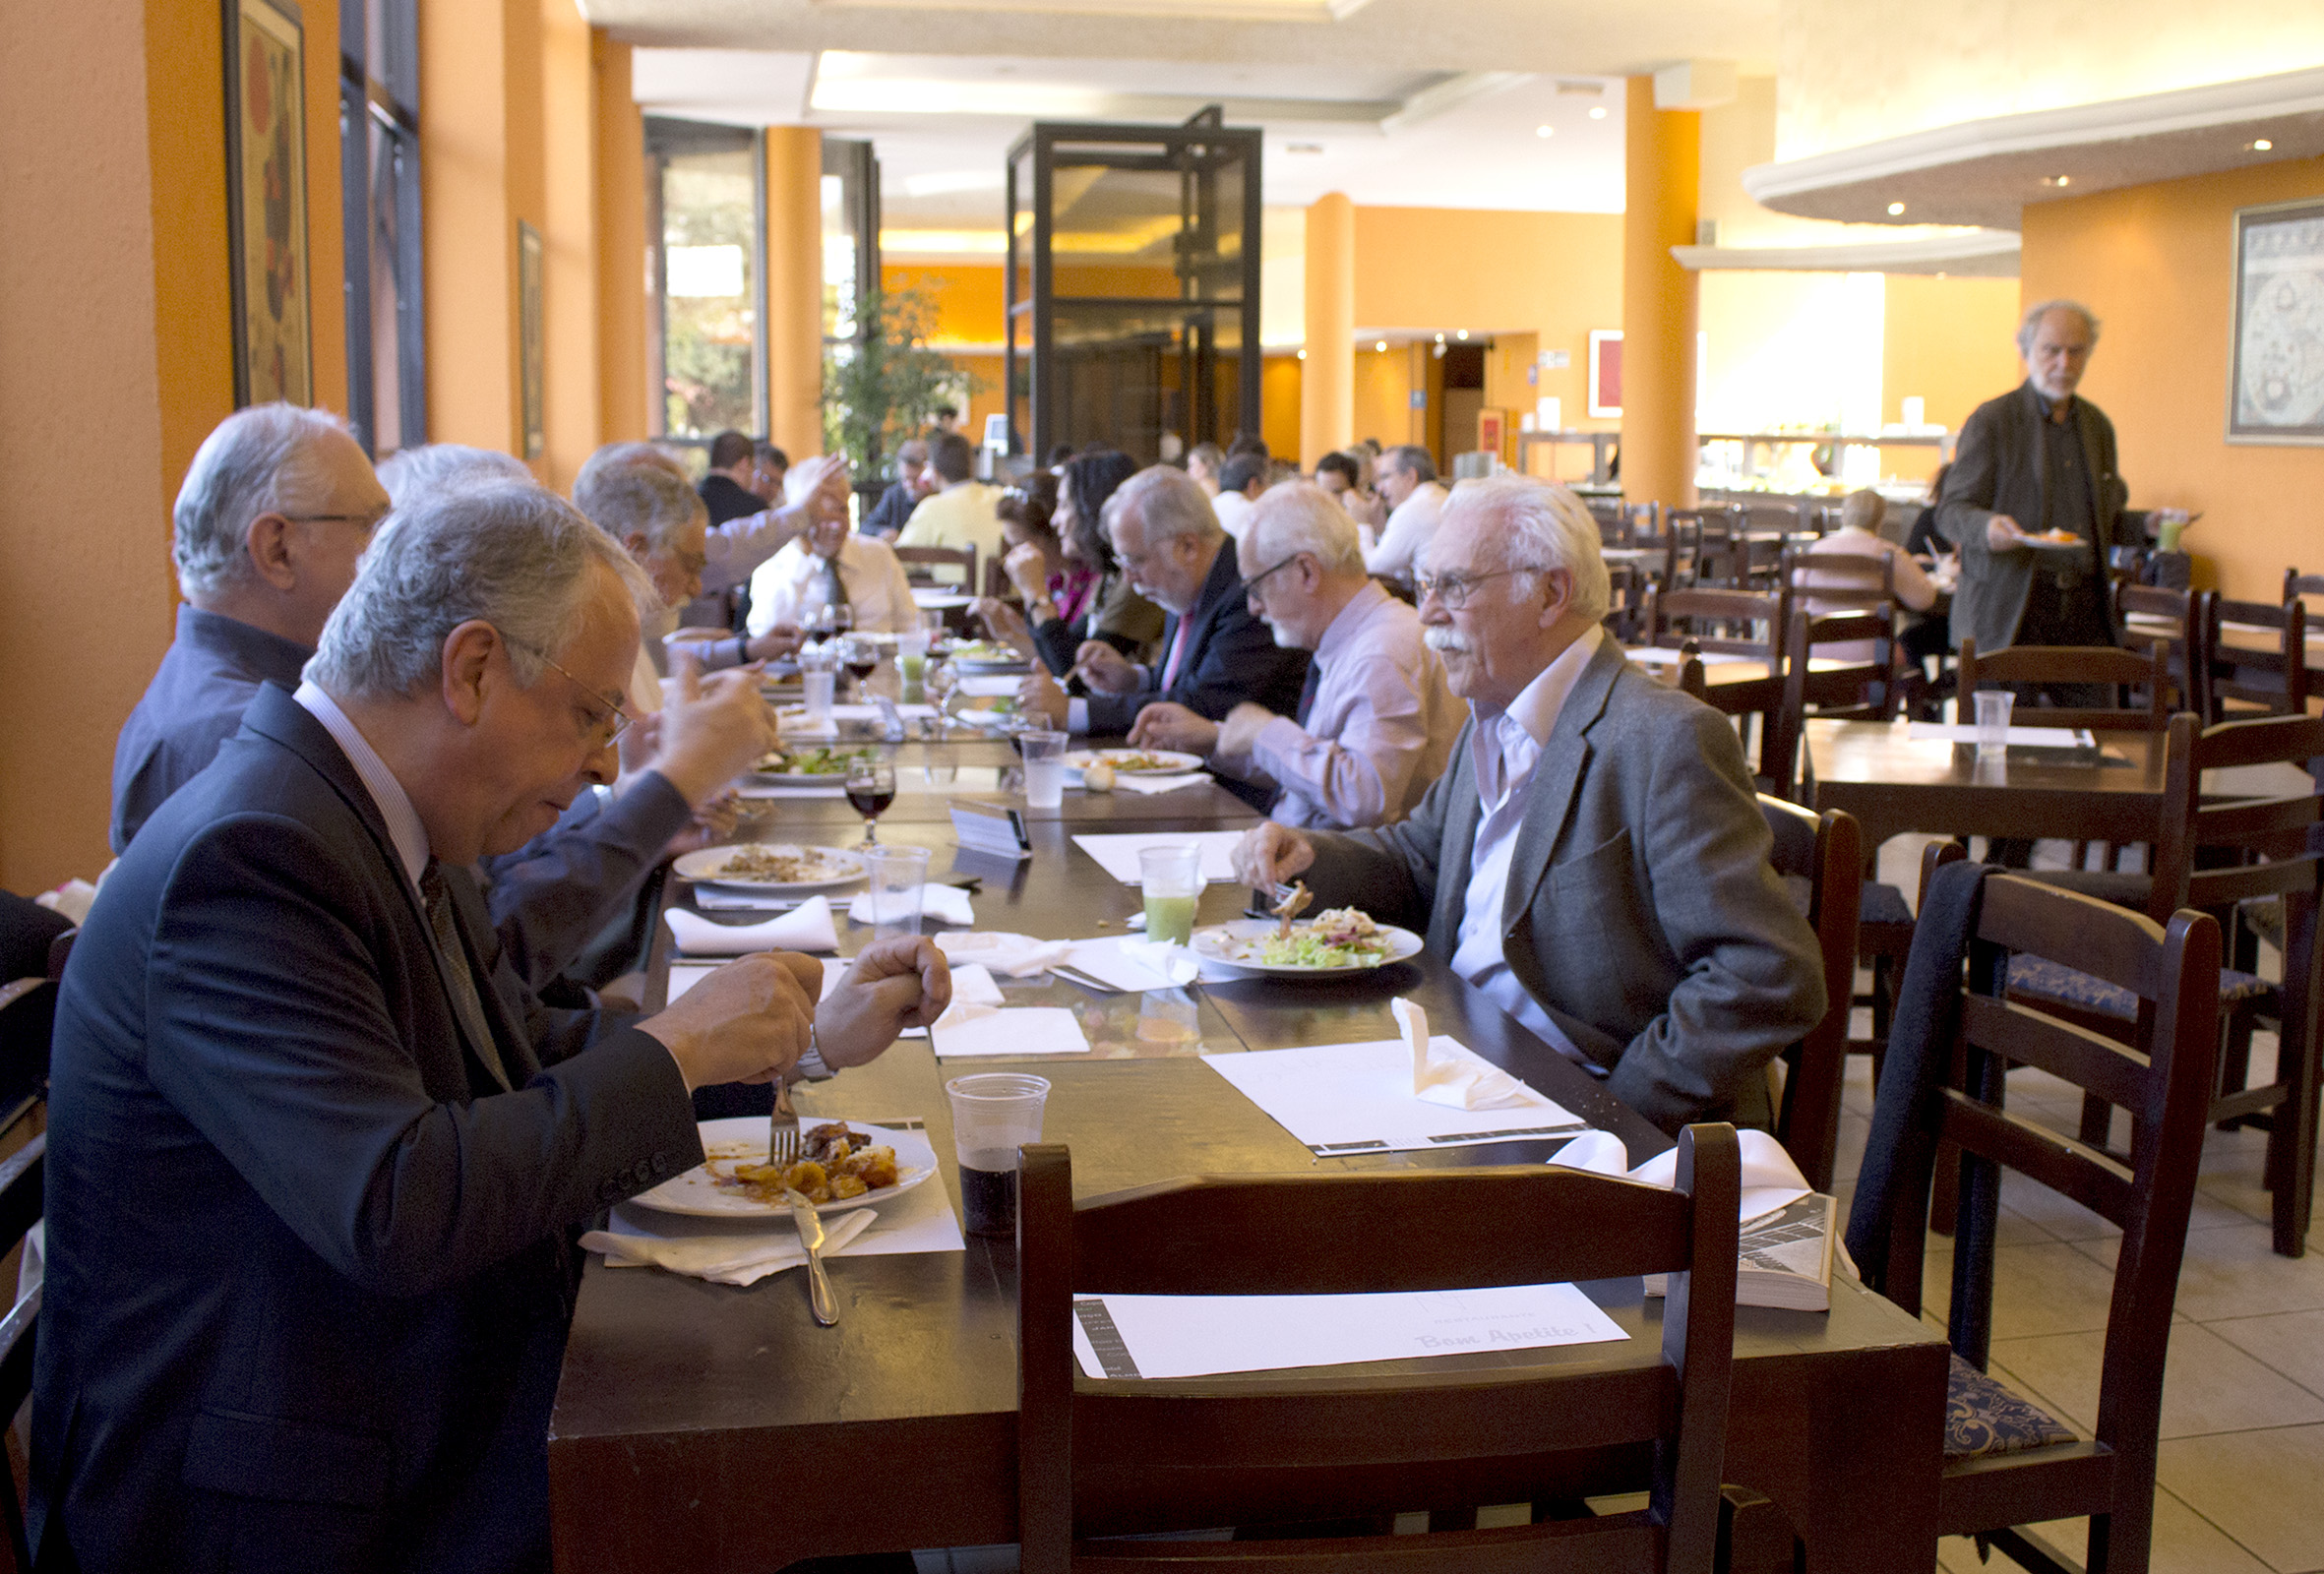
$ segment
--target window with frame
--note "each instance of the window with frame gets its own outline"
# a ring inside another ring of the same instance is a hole
[[[375,458],[426,442],[416,0],[340,0],[340,118],[348,384],[346,415],[359,440]]]

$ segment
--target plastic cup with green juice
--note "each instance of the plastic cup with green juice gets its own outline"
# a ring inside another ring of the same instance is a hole
[[[1139,855],[1147,940],[1191,945],[1197,904],[1204,885],[1199,845],[1188,844],[1144,848]]]
[[[899,635],[897,640],[897,664],[903,701],[907,703],[919,702],[923,696],[923,680],[930,635],[924,630],[912,630]]]

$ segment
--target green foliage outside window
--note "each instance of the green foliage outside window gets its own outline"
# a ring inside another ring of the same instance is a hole
[[[922,290],[869,291],[857,299],[856,320],[875,329],[863,341],[826,344],[824,367],[824,414],[826,451],[845,454],[857,478],[876,476],[880,456],[930,424],[938,405],[958,402],[966,377],[956,363],[927,346],[938,316],[935,301]]]

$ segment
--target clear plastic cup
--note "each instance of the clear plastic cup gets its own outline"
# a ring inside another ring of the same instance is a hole
[[[869,880],[870,901],[876,937],[916,936],[921,932],[922,909],[931,856],[929,848],[882,845],[876,850],[862,852]]]
[[[1982,758],[2004,758],[2015,696],[2007,691],[1979,691],[1974,696],[1978,756]]]
[[[833,710],[838,660],[835,647],[826,641],[804,645],[798,656],[809,726],[816,728],[827,728],[833,725]]]
[[[1011,1236],[1016,1228],[1019,1145],[1040,1141],[1045,1102],[1052,1084],[1044,1077],[1018,1073],[982,1073],[954,1078],[946,1084],[952,1116],[956,1155],[960,1168],[965,1230],[971,1235]]]
[[[1066,732],[1028,731],[1020,735],[1027,806],[1036,809],[1056,809],[1062,806],[1066,769],[1064,756],[1070,739]]]
[[[1190,945],[1197,904],[1205,885],[1202,870],[1202,849],[1196,844],[1148,847],[1139,851],[1140,879],[1146,923],[1145,936],[1149,941]]]

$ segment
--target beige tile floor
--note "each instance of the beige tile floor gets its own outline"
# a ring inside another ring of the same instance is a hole
[[[2210,1132],[2177,1299],[2177,1317],[2166,1369],[2153,1574],[2309,1574],[2324,1570],[2324,1218],[2309,1231],[2309,1255],[2288,1260],[2270,1251],[2269,1195],[2261,1186],[2262,1132]],[[1992,1370],[2073,1426],[2093,1422],[2114,1247],[2118,1231],[2075,1204],[2012,1176],[2005,1183],[1997,1259]],[[2067,1085],[2037,1071],[2019,1070],[2010,1079],[2011,1106],[2071,1132],[2078,1120],[2079,1098]],[[1842,1138],[1839,1190],[1851,1189],[1870,1108],[1869,1064],[1852,1061]],[[1951,1538],[1940,1547],[1940,1564],[1951,1574],[2015,1574],[2018,1564],[1997,1551],[1982,1565],[1972,1542]],[[1950,1265],[1950,1240],[1932,1237],[1923,1300],[1941,1323]],[[2045,1526],[2041,1534],[2075,1557],[2082,1555],[2086,1521]],[[1904,877],[1919,848],[1901,841],[1883,850],[1883,877]],[[2264,1037],[2254,1059],[2273,1059]]]

